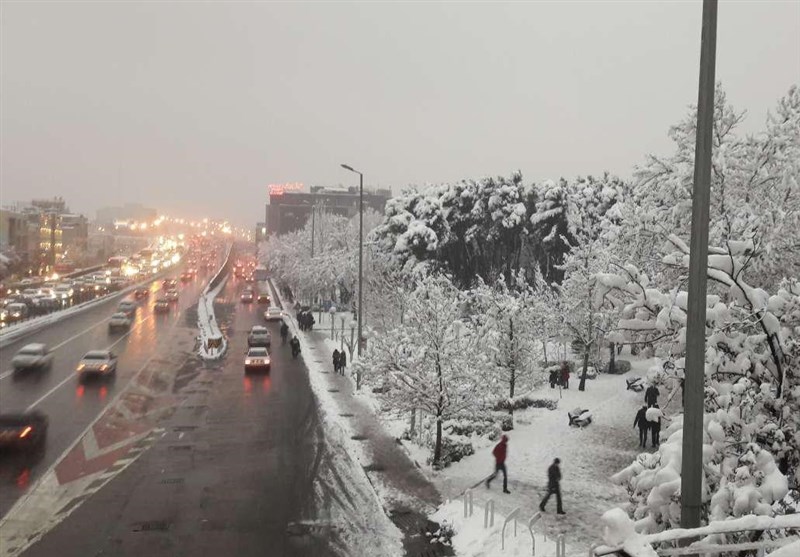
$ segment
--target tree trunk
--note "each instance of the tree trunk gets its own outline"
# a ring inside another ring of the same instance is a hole
[[[608,368],[608,373],[612,374],[616,374],[616,364],[615,360],[616,354],[616,346],[614,342],[609,343],[609,348],[610,358]]]
[[[585,391],[585,387],[587,376],[588,365],[589,359],[590,345],[586,344],[584,348],[584,352],[583,365],[581,377],[579,385],[579,391]]]
[[[436,435],[434,452],[432,464],[437,467],[441,459],[442,445],[442,423],[441,416],[437,414],[436,421]]]
[[[411,412],[409,427],[409,437],[413,439],[415,437],[416,423],[416,417],[417,411],[415,407]]]

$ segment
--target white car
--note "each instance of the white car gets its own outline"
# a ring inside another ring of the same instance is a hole
[[[113,352],[106,350],[88,351],[81,360],[76,369],[80,381],[88,375],[95,375],[103,377],[111,375],[116,373],[117,363],[117,357]]]
[[[27,369],[36,369],[51,368],[53,361],[53,355],[46,345],[41,343],[33,343],[25,346],[12,358],[12,365],[15,372]]]
[[[281,309],[276,307],[269,307],[264,313],[264,319],[267,321],[280,321],[283,317],[283,313]]]
[[[125,312],[119,312],[112,315],[109,321],[108,328],[110,332],[114,332],[118,330],[129,330],[132,324],[132,320]]]
[[[270,371],[271,361],[267,348],[263,347],[252,347],[248,349],[244,363],[245,373],[252,371]]]
[[[269,331],[266,327],[257,325],[252,327],[248,335],[248,347],[264,347],[269,348],[271,344],[271,335]]]

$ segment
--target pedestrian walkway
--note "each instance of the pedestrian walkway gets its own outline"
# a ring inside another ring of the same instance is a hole
[[[299,334],[303,344],[303,357],[311,374],[320,374],[311,381],[323,385],[337,407],[337,417],[350,432],[351,439],[359,444],[362,454],[359,458],[369,480],[382,500],[386,512],[405,535],[404,548],[408,555],[426,554],[422,550],[435,551],[430,555],[445,555],[452,554],[446,546],[433,546],[423,534],[434,525],[427,518],[441,503],[441,497],[435,486],[428,480],[407,453],[399,441],[387,433],[366,400],[356,395],[354,380],[347,376],[335,374],[333,370],[332,351],[340,347],[340,339],[332,342],[328,316],[323,315],[322,326],[318,323],[312,331],[300,332],[289,304],[284,305],[281,295],[272,284],[274,295],[286,312],[293,334]],[[348,359],[348,374],[352,362]]]

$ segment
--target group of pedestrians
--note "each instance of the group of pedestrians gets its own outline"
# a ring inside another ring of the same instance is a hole
[[[651,384],[645,392],[645,402],[637,412],[634,422],[634,428],[638,428],[639,432],[639,444],[641,448],[646,448],[648,432],[651,434],[651,446],[656,449],[660,444],[660,435],[662,420],[670,421],[663,413],[658,404],[659,391],[655,384]]]
[[[555,495],[556,499],[557,514],[562,515],[566,514],[563,507],[560,485],[562,477],[560,467],[560,459],[556,457],[547,470],[547,491],[539,505],[540,511],[545,512],[547,503],[552,495]],[[507,474],[506,461],[508,454],[508,435],[503,434],[497,445],[493,449],[492,453],[495,460],[495,468],[493,472],[485,481],[487,489],[491,487],[491,483],[497,476],[501,471],[503,475],[503,493],[509,494],[512,493],[508,489],[508,478]]]
[[[551,368],[549,375],[549,381],[551,389],[558,385],[565,389],[569,389],[570,369],[568,364],[565,360],[561,365],[560,369],[555,367]]]
[[[297,313],[297,319],[299,327],[301,331],[311,331],[315,322],[312,311],[304,311],[302,310]]]
[[[338,349],[334,349],[332,357],[333,363],[334,372],[337,374],[344,375],[347,362],[347,356],[345,350],[339,351]]]

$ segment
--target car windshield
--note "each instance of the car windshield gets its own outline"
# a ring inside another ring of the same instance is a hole
[[[19,351],[19,355],[32,356],[41,355],[43,352],[43,350],[39,348],[24,348]]]
[[[104,353],[87,353],[84,357],[85,360],[104,360],[108,359],[108,355]]]
[[[262,348],[263,349],[251,349],[248,354],[249,356],[254,357],[266,357],[268,354],[267,350]]]
[[[126,314],[122,313],[114,313],[116,314],[112,315],[112,319],[127,319],[127,318]]]

